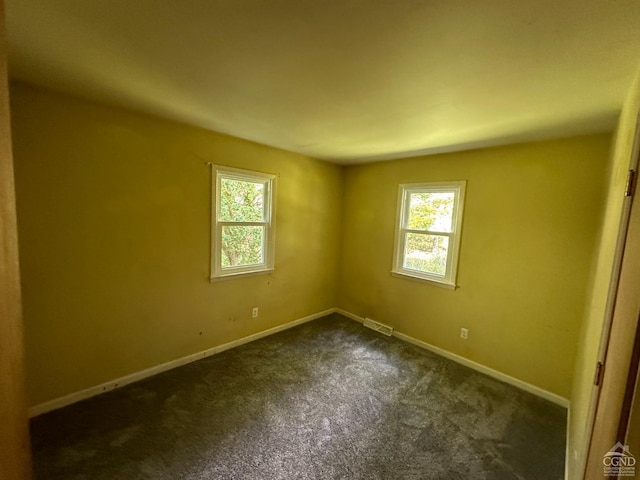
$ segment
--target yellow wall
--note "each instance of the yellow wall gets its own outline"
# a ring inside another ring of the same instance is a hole
[[[220,134],[95,104],[18,83],[11,85],[30,403],[35,405],[336,306],[390,324],[402,332],[562,396],[569,397],[576,347],[603,205],[610,135],[598,135],[378,163],[344,168]],[[209,284],[209,161],[278,174],[276,273]],[[390,276],[398,183],[468,179],[457,291],[452,291]],[[461,326],[471,329],[468,342],[458,338]],[[251,307],[260,306],[260,317],[251,320]]]
[[[593,388],[593,381],[606,307],[621,214],[636,122],[640,105],[640,73],[630,91],[622,111],[614,140],[612,164],[610,168],[604,218],[599,236],[594,275],[587,300],[585,316],[579,336],[571,401],[571,410],[569,430],[569,447],[568,466],[570,479],[579,479],[584,465],[587,446],[587,428]]]
[[[352,313],[391,325],[401,332],[567,398],[570,394],[576,345],[601,217],[610,135],[596,135],[577,138],[407,159],[346,168],[343,225],[342,271],[339,294],[339,306]],[[459,289],[454,291],[391,275],[398,183],[468,180],[458,274]],[[459,338],[460,327],[469,327],[469,340]]]
[[[334,307],[343,177],[339,167],[247,141],[117,109],[103,107],[17,83],[11,86],[12,104],[29,392],[31,406],[312,314]],[[208,283],[210,191],[208,161],[278,174],[276,272],[268,275]],[[251,319],[251,308],[260,307],[260,317]]]

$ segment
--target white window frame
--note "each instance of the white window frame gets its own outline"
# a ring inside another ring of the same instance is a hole
[[[416,279],[455,290],[461,236],[464,200],[466,187],[466,181],[452,181],[448,182],[437,182],[413,184],[399,184],[397,219],[392,274]],[[451,232],[442,232],[423,230],[412,230],[407,227],[409,217],[410,195],[416,193],[434,193],[436,192],[454,192],[455,196]],[[436,235],[449,237],[449,247],[447,252],[446,271],[444,275],[439,275],[406,268],[404,266],[406,239],[409,233]]]
[[[211,186],[212,196],[211,249],[211,259],[210,280],[212,281],[248,275],[267,273],[274,270],[275,250],[275,219],[276,175],[236,168],[212,164]],[[264,187],[264,216],[262,221],[248,222],[224,221],[220,219],[221,193],[221,185],[222,179],[230,179],[258,183],[262,183]],[[251,265],[231,267],[222,267],[222,227],[234,225],[251,226],[261,226],[265,228],[263,248],[263,263]]]

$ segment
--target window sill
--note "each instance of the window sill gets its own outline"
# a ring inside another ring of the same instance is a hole
[[[398,278],[402,278],[428,284],[445,289],[454,290],[458,288],[455,284],[447,283],[435,280],[424,278],[407,273],[403,272],[393,271],[392,270],[391,275]]]
[[[255,276],[270,274],[274,272],[276,268],[270,268],[266,269],[257,271],[239,272],[224,274],[216,276],[211,276],[209,279],[210,283],[233,279],[250,277]]]

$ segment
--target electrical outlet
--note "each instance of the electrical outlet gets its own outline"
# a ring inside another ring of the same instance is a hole
[[[461,328],[460,335],[461,338],[467,340],[468,338],[468,329],[466,328]]]
[[[258,317],[259,313],[259,311],[258,307],[254,307],[252,310],[252,318],[254,318]]]

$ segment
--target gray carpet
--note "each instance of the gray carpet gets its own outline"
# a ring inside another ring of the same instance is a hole
[[[380,335],[352,321],[335,314],[36,418],[32,422],[35,478],[75,480],[196,479],[368,479],[422,479],[553,480],[563,478],[565,443],[566,411],[560,407],[399,340]]]

